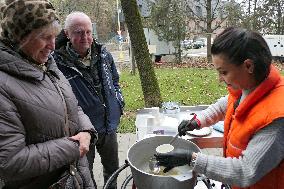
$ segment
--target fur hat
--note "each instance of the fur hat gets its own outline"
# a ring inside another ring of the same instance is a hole
[[[3,38],[7,38],[11,41],[15,42],[22,39],[27,35],[33,30],[47,25],[55,20],[59,20],[56,14],[54,8],[50,2],[46,0],[5,0],[5,5],[1,6],[2,19],[1,23],[2,31],[1,35]]]

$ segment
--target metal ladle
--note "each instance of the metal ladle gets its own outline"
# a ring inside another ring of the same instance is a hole
[[[149,163],[149,167],[150,171],[154,174],[158,174],[160,171],[160,165],[159,167],[158,162],[154,156],[152,156],[151,158],[150,156]],[[168,144],[172,146],[172,145],[178,137],[179,135],[179,133],[177,133],[169,142]],[[194,113],[192,114],[193,116],[190,120],[188,124],[188,125],[196,118],[196,114]],[[159,146],[156,148],[156,152],[158,152],[159,153],[157,149]],[[169,151],[171,151],[175,148],[173,147],[174,148]],[[165,152],[163,153],[167,153],[169,152]]]
[[[150,156],[149,163],[149,167],[150,171],[154,174],[158,174],[160,171],[160,165],[159,167],[158,162],[154,156],[152,156],[151,158]]]
[[[173,144],[174,141],[178,138],[179,134],[178,132],[170,141],[169,144]],[[197,115],[194,113],[190,114],[194,116],[189,120],[189,121],[187,125],[190,125],[192,121],[196,118]]]
[[[158,160],[157,162],[156,157],[152,156],[151,158],[150,156],[149,163],[149,167],[150,171],[154,174],[159,174],[161,170],[160,166],[158,164]],[[156,152],[159,153],[166,153],[170,152],[174,150],[174,146],[170,144],[169,144],[165,143],[167,144],[162,144],[157,147],[156,148]]]

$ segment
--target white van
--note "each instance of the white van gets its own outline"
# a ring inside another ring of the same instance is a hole
[[[279,60],[284,62],[284,35],[266,35],[264,36],[263,36],[267,43],[269,47],[271,52],[274,59]]]

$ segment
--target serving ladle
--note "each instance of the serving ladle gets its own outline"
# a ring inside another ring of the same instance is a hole
[[[159,165],[158,164],[158,160],[157,162],[156,157],[152,156],[151,158],[150,156],[149,163],[149,167],[150,171],[154,174],[159,174],[159,173],[161,169]],[[161,154],[162,153],[166,153],[170,152],[174,150],[174,146],[170,144],[161,144],[163,145],[159,145],[156,149],[156,152]]]
[[[174,146],[172,144],[175,142],[179,135],[179,133],[177,133],[169,142],[168,144],[164,144],[160,145],[157,147],[156,148],[156,152],[159,153],[166,153],[170,152],[174,150]],[[158,174],[160,171],[160,165],[159,167],[158,162],[154,156],[152,156],[151,158],[150,156],[149,163],[149,167],[150,171],[154,174]],[[193,116],[190,120],[188,124],[188,125],[196,118],[196,114],[193,114]]]

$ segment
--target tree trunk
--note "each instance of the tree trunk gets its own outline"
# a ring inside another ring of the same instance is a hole
[[[257,21],[258,23],[257,19],[257,15],[256,17],[257,13],[257,0],[254,0],[254,10],[253,15],[252,26],[252,30],[257,30]]]
[[[211,48],[211,39],[212,33],[207,33],[207,61],[208,63],[212,63],[212,59]]]
[[[277,30],[277,34],[279,34],[280,36],[281,32],[281,24],[282,14],[281,7],[281,3],[279,1],[275,4],[277,5],[276,11],[277,9],[277,27],[276,25]]]
[[[130,38],[137,66],[139,72],[140,80],[144,97],[145,106],[148,107],[157,106],[161,106],[162,100],[158,83],[154,70],[148,49],[143,29],[142,22],[138,8],[136,0],[121,0],[121,4],[125,17],[125,19],[129,33]]]
[[[178,64],[182,63],[182,59],[181,55],[182,55],[181,43],[180,43],[182,38],[181,29],[179,26],[177,27],[178,33],[176,43],[177,43],[177,47],[176,45],[178,51],[176,57],[177,61],[177,65]]]
[[[207,16],[206,20],[206,24],[207,40],[207,62],[210,63],[212,62],[211,51],[211,36],[213,31],[212,30],[212,13],[211,9],[212,7],[211,0],[207,0],[206,5]]]

